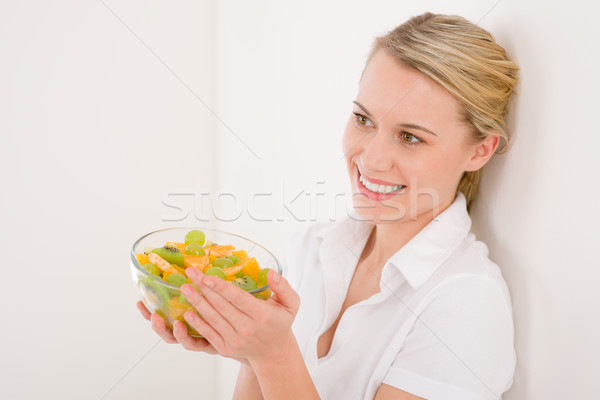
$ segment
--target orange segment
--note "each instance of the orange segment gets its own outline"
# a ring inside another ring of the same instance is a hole
[[[240,260],[241,261],[242,261],[248,258],[248,255],[246,251],[244,250],[240,250],[236,251],[233,251],[232,254],[233,255],[237,256]]]
[[[188,311],[194,311],[193,307],[189,304],[183,303],[179,301],[179,297],[177,296],[171,298],[169,302],[169,313],[171,317],[175,320],[183,320],[183,314]]]
[[[143,266],[148,263],[149,263],[149,259],[147,255],[145,254],[136,254],[136,257],[141,266]]]
[[[185,276],[186,276],[185,270],[186,269],[173,264],[170,265],[178,271],[178,273],[179,273]]]
[[[205,256],[184,255],[184,263],[185,267],[195,267],[199,269],[203,272],[209,268],[209,257]]]
[[[225,273],[226,277],[227,280],[231,280],[235,279],[235,275],[242,270],[243,266],[242,265],[238,265],[236,266],[225,268],[223,268],[223,272]]]
[[[216,245],[205,248],[206,253],[210,256],[215,256],[216,258],[227,257],[233,254],[235,247],[231,245]]]
[[[266,289],[259,293],[258,294],[258,295],[263,297],[267,299],[271,296],[271,291],[270,289]]]
[[[171,274],[173,274],[173,272],[171,271],[165,271],[165,273],[164,271],[161,279],[165,281],[166,281]]]
[[[258,282],[258,275],[260,271],[260,268],[257,261],[254,256],[252,257],[239,264],[242,265],[242,272],[246,275],[247,275],[251,276],[254,280]]]
[[[181,272],[172,265],[158,255],[154,253],[150,253],[148,256],[149,261],[154,264],[158,266],[161,270],[163,272],[163,279],[167,279],[164,275],[166,273],[172,274],[173,273],[179,273]]]

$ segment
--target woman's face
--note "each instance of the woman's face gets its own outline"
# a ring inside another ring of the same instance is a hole
[[[433,218],[453,202],[459,181],[464,171],[477,166],[472,161],[474,146],[466,146],[470,128],[463,122],[460,103],[445,89],[422,74],[401,65],[384,51],[379,50],[365,68],[353,106],[353,113],[347,124],[343,138],[343,147],[353,191],[353,204],[360,217],[379,223],[412,219]]]

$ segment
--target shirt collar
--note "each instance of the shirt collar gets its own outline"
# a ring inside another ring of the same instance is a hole
[[[443,262],[446,261],[470,231],[471,219],[466,208],[466,198],[462,192],[458,192],[454,202],[420,231],[405,245],[389,259],[388,263],[392,264],[401,272],[412,287],[416,289],[426,282]]]
[[[320,231],[316,234],[317,239],[322,240],[320,251],[320,256],[323,261],[329,261],[338,260],[337,265],[341,259],[354,260],[355,265],[360,256],[372,229],[373,225],[367,221],[356,220],[351,216],[346,216],[338,223],[332,224],[327,228]]]
[[[416,289],[425,283],[445,260],[452,254],[469,232],[471,227],[471,219],[466,208],[466,198],[462,192],[458,192],[453,203],[427,225],[387,261],[385,268],[390,264],[397,268],[412,287]],[[316,236],[322,240],[320,251],[320,257],[322,261],[343,265],[347,262],[354,267],[359,258],[373,226],[370,222],[357,220],[348,215],[338,224],[334,224],[327,229],[321,230]]]

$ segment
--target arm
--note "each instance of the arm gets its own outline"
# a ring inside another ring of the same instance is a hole
[[[426,400],[426,399],[414,395],[394,387],[386,384],[382,384],[376,394],[374,400]]]
[[[240,369],[233,396],[233,400],[264,400],[259,383],[255,373],[251,366],[242,363]]]
[[[252,366],[256,372],[262,391],[266,399],[307,400],[320,399],[319,395],[307,369],[296,341],[292,334],[289,340],[289,346],[286,351],[282,349],[281,356],[278,360],[268,359],[251,361]]]
[[[234,392],[233,400],[253,400],[274,399],[319,399],[318,394],[308,373],[301,355],[298,350],[297,354],[289,354],[288,358],[276,363],[255,363],[258,373],[263,378],[259,380],[252,366],[246,364],[242,364]],[[265,397],[260,393],[264,393]]]

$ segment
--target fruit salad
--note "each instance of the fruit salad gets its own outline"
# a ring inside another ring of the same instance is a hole
[[[166,242],[162,247],[145,249],[144,253],[136,253],[135,257],[140,265],[149,273],[143,276],[139,271],[137,281],[142,300],[148,309],[161,315],[167,324],[171,326],[174,320],[182,320],[188,327],[189,333],[193,336],[201,336],[182,318],[185,312],[195,310],[178,288],[185,283],[192,283],[185,273],[187,267],[197,268],[206,275],[212,275],[224,280],[228,281],[242,289],[251,293],[257,298],[265,300],[270,296],[271,292],[267,285],[267,274],[271,268],[260,268],[259,264],[255,257],[250,257],[244,249],[236,249],[233,245],[225,244],[219,244],[206,240],[204,232],[199,230],[190,230],[185,236],[184,242]]]

